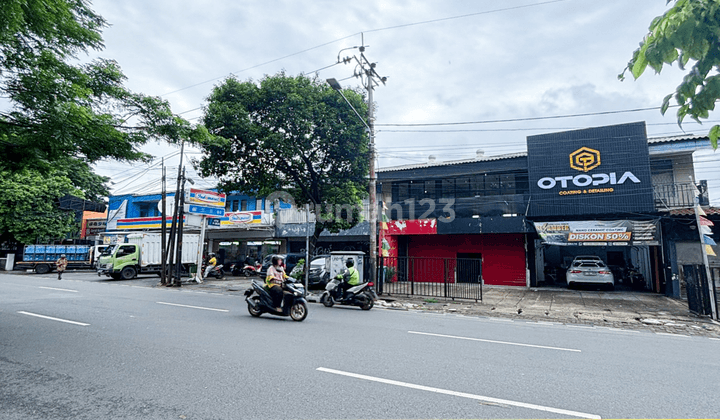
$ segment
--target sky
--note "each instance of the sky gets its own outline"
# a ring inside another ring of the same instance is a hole
[[[88,56],[116,59],[127,77],[126,86],[134,91],[168,99],[174,112],[197,124],[212,88],[231,75],[243,81],[280,73],[337,79],[345,87],[361,87],[361,81],[353,77],[355,65],[338,63],[338,57],[360,55],[357,46],[366,45],[365,55],[387,81],[374,89],[376,136],[379,167],[426,162],[431,154],[439,161],[473,158],[479,148],[488,156],[525,151],[526,136],[645,120],[649,138],[684,133],[705,134],[712,124],[701,126],[689,120],[679,128],[672,107],[664,117],[658,109],[665,96],[674,91],[684,73],[676,68],[667,68],[658,76],[650,69],[639,79],[617,80],[654,18],[667,11],[666,0],[463,0],[423,1],[267,0],[263,1],[161,0],[95,0],[91,6],[111,24],[103,32],[106,49]],[[127,165],[109,160],[95,166],[98,173],[112,177],[112,192],[120,193],[159,188],[159,163]],[[709,180],[713,203],[720,206],[720,174],[716,174],[718,155],[710,150],[696,153],[696,178]],[[177,146],[153,142],[142,149],[174,166],[167,174],[174,178],[179,160]],[[188,166],[189,175],[201,187],[213,187],[213,180],[203,180]],[[199,151],[189,148],[186,160],[200,157]],[[566,116],[597,113],[583,117]],[[710,122],[720,119],[711,114]]]

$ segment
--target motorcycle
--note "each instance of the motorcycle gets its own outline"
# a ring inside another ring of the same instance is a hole
[[[325,291],[321,296],[320,301],[325,307],[331,307],[335,304],[358,306],[363,310],[369,310],[374,306],[374,302],[378,297],[373,288],[374,284],[370,282],[363,283],[349,288],[345,292],[342,297],[339,287],[342,280],[335,278],[326,284]]]
[[[259,272],[263,265],[259,262],[255,262],[257,263],[255,265],[247,264],[241,269],[241,275],[247,277],[255,276],[259,275]]]
[[[290,316],[293,321],[302,321],[307,317],[308,311],[307,302],[304,296],[304,288],[300,283],[296,283],[294,278],[287,278],[282,286],[283,292],[282,310],[278,312],[273,304],[272,297],[262,282],[253,279],[251,287],[245,291],[246,301],[248,305],[248,311],[252,317],[258,317],[265,313],[280,316]]]
[[[214,277],[218,279],[223,279],[225,275],[222,264],[219,264],[214,267],[205,277],[208,278]],[[206,267],[206,266],[203,265],[202,270],[203,268],[203,274]]]
[[[645,288],[645,280],[643,274],[638,271],[635,267],[631,266],[626,269],[626,278],[633,290],[640,290]]]

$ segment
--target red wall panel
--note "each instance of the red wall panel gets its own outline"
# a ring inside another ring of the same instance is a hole
[[[408,253],[410,257],[437,258],[456,258],[458,253],[481,253],[483,258],[482,271],[485,284],[492,285],[526,286],[526,257],[524,239],[523,234],[481,234],[479,235],[422,235],[409,237]]]

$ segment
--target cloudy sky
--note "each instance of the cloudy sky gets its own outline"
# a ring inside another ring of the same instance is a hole
[[[365,53],[388,83],[375,89],[377,139],[380,167],[423,162],[432,154],[440,161],[471,158],[479,148],[489,155],[524,151],[527,135],[646,120],[649,137],[680,134],[672,108],[664,118],[656,108],[679,83],[683,73],[670,67],[657,76],[651,70],[638,80],[617,80],[652,20],[666,10],[665,0],[465,0],[423,1],[267,0],[263,1],[161,0],[95,0],[92,7],[112,24],[104,32],[106,49],[94,55],[118,60],[128,79],[126,85],[134,91],[163,97],[171,103],[174,111],[197,123],[212,87],[231,74],[244,81],[278,73],[316,75],[322,80],[335,77],[345,87],[360,86],[360,80],[353,78],[354,65],[336,64],[339,58],[358,54],[358,45],[368,46]],[[113,178],[116,193],[156,185],[159,170],[144,164],[131,167],[114,162],[102,162],[97,170]],[[708,171],[718,166],[717,154],[707,152],[697,154],[698,178],[711,180],[711,188],[720,191],[720,176]],[[177,166],[177,147],[153,143],[144,150]],[[683,126],[686,133],[704,133],[708,128],[689,122]],[[564,117],[568,115],[602,113],[583,117]]]

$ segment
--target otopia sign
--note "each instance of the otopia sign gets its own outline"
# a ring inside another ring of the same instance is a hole
[[[654,207],[647,140],[644,123],[635,123],[527,137],[530,186],[530,216],[554,216],[654,211]]]

